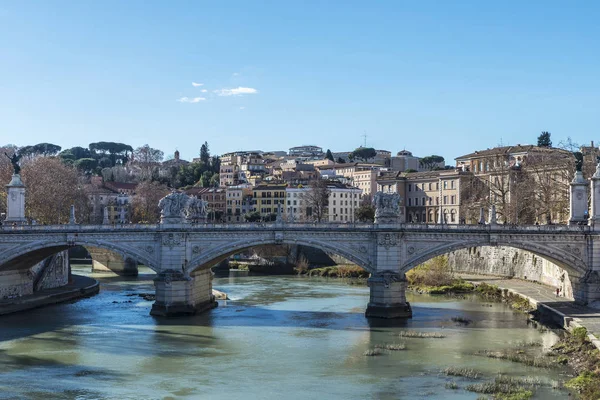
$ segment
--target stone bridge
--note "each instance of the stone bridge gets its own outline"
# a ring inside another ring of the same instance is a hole
[[[16,173],[8,187],[8,210],[6,222],[0,231],[0,271],[25,270],[52,255],[74,246],[84,246],[111,251],[144,264],[158,273],[155,280],[156,300],[150,312],[154,315],[192,314],[216,306],[212,293],[212,275],[210,267],[231,255],[252,247],[264,245],[304,245],[342,256],[370,272],[370,299],[366,312],[366,316],[390,318],[411,316],[412,312],[405,296],[407,271],[432,258],[459,249],[482,246],[507,246],[529,251],[557,265],[569,274],[575,300],[585,304],[600,303],[600,222],[600,183],[600,162],[592,179],[591,208],[588,214],[588,184],[579,170],[571,184],[570,225],[514,226],[497,224],[493,205],[488,223],[482,219],[478,225],[431,225],[403,224],[399,194],[376,193],[375,200],[375,224],[292,224],[282,222],[280,213],[274,224],[239,224],[217,225],[197,222],[206,221],[206,204],[203,200],[173,192],[160,200],[161,223],[156,225],[77,225],[73,207],[69,225],[47,226],[27,225],[25,218],[24,185]]]
[[[392,223],[360,224],[292,224],[277,222],[272,224],[194,224],[188,223],[145,225],[83,225],[29,226],[3,227],[0,231],[0,271],[26,269],[51,255],[74,246],[85,246],[109,250],[138,261],[155,271],[156,301],[152,308],[152,315],[191,314],[216,306],[212,291],[210,267],[229,256],[254,246],[280,244],[312,246],[341,256],[369,271],[370,301],[365,315],[377,317],[406,317],[412,314],[405,297],[406,284],[405,273],[416,266],[432,258],[458,249],[481,246],[507,246],[529,251],[563,268],[570,275],[576,300],[586,303],[600,299],[600,231],[588,226],[547,225],[543,226],[475,225],[427,225]]]

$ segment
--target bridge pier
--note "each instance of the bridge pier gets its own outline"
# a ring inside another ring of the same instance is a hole
[[[155,303],[153,305],[150,314],[156,316],[168,316],[191,315],[198,313],[217,307],[217,303],[212,293],[212,272],[208,269],[193,272],[191,276],[186,276],[183,272],[175,270],[165,270],[159,273],[154,280],[156,295]]]
[[[372,275],[368,280],[368,285],[370,289],[370,299],[365,314],[366,317],[384,318],[412,318],[412,311],[410,305],[406,300],[406,294],[407,282],[404,274],[400,274],[393,271],[383,271]]]

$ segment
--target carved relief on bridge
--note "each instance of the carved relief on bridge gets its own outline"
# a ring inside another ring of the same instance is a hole
[[[397,246],[399,242],[399,234],[397,233],[389,233],[385,232],[387,233],[378,233],[377,238],[377,245],[385,247],[386,250],[393,246]]]
[[[162,237],[162,243],[164,246],[168,246],[171,251],[175,246],[179,246],[184,242],[185,238],[185,234],[183,233],[167,233],[169,234],[164,234]]]

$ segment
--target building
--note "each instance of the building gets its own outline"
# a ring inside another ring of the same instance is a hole
[[[520,144],[515,146],[504,146],[478,151],[456,158],[456,167],[463,171],[470,171],[474,177],[470,185],[470,194],[462,198],[470,197],[469,204],[478,209],[482,207],[487,211],[493,205],[496,210],[498,221],[502,223],[565,223],[569,218],[569,183],[573,179],[575,159],[571,152],[561,149]]]
[[[247,183],[253,180],[255,181],[258,177],[262,178],[266,173],[265,162],[260,152],[246,152],[235,152],[223,154],[220,158],[220,186],[235,186],[243,183]]]
[[[283,184],[261,184],[253,188],[253,196],[252,200],[253,204],[253,212],[258,212],[264,218],[266,217],[273,218],[277,213],[280,206],[283,213],[285,209],[286,191],[287,185]]]
[[[101,176],[92,176],[91,183],[85,186],[85,190],[89,200],[91,209],[89,222],[97,224],[106,223],[129,223],[131,214],[130,208],[137,184],[132,183],[110,182],[105,182]]]
[[[226,194],[226,208],[225,221],[229,223],[236,223],[245,222],[244,215],[252,211],[252,187],[248,184],[245,185],[229,186],[225,188]]]
[[[359,205],[361,190],[357,188],[330,180],[327,184],[328,195],[324,210],[324,217],[322,221],[335,222],[355,222],[355,212]],[[311,197],[312,188],[300,186],[286,189],[286,214],[288,221],[295,222],[311,222],[315,220],[315,212]]]
[[[174,158],[166,161],[162,162],[159,168],[159,176],[163,178],[170,178],[175,176],[179,170],[180,166],[187,166],[189,163],[189,161],[180,159],[180,154],[177,149],[174,154]]]
[[[386,193],[399,193],[401,198],[401,211],[405,217],[405,221],[409,223],[440,223],[455,224],[468,222],[473,224],[478,221],[466,221],[465,210],[461,201],[461,185],[468,181],[470,174],[461,171],[451,170],[408,173],[392,172],[385,173],[377,179],[377,190]]]
[[[222,188],[214,188],[195,187],[185,190],[186,195],[195,196],[207,202],[207,209],[208,211],[207,222],[222,222],[225,220],[226,206],[226,190]]]
[[[390,170],[402,172],[413,170],[414,171],[420,171],[420,163],[418,157],[413,156],[411,152],[406,150],[401,150],[403,151],[398,152],[396,156],[391,157],[390,164]]]
[[[291,157],[303,159],[319,159],[324,157],[323,151],[321,147],[310,145],[305,145],[303,146],[299,146],[290,148],[288,154]]]

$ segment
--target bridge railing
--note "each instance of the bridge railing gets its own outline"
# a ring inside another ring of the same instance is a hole
[[[420,224],[416,223],[394,224],[339,223],[323,223],[273,223],[201,224],[193,223],[171,224],[124,224],[96,225],[74,224],[48,225],[0,225],[0,233],[16,232],[101,232],[124,231],[170,231],[183,230],[187,231],[224,230],[236,231],[253,230],[333,230],[348,231],[357,230],[361,231],[370,230],[405,230],[410,231],[463,232],[467,231],[474,232],[492,231],[497,232],[579,232],[591,232],[594,228],[586,225],[577,226],[573,225],[547,225],[479,224],[475,225],[459,224]]]

